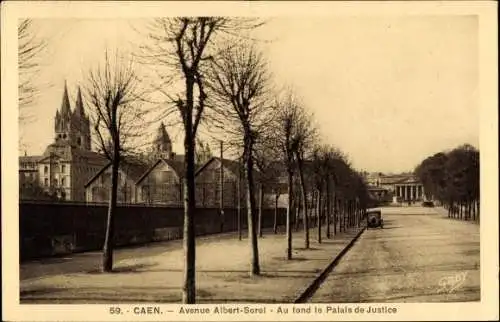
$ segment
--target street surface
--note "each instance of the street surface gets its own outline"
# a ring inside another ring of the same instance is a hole
[[[441,213],[437,215],[437,210],[418,207],[403,207],[401,208],[381,208],[384,221],[384,229],[370,229],[365,231],[355,244],[334,269],[309,301],[315,303],[336,303],[391,302],[437,302],[480,301],[480,246],[479,225],[473,223],[449,219]]]

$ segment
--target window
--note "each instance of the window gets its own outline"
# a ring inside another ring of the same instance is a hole
[[[64,173],[66,172],[66,168],[64,164],[62,165],[61,166],[61,172]]]
[[[81,145],[81,139],[79,136],[77,139],[77,144],[80,145]]]
[[[65,177],[64,177],[62,178],[61,179],[61,186],[63,186],[64,188],[65,184]]]
[[[58,181],[55,177],[55,179],[53,179],[53,185],[56,186],[58,185]]]
[[[48,172],[48,166],[44,166],[44,174],[47,174]]]
[[[48,178],[45,178],[44,181],[44,185],[47,186],[48,186]]]

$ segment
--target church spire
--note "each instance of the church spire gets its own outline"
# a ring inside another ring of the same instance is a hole
[[[163,122],[162,121],[158,129],[157,134],[154,141],[153,148],[154,152],[158,155],[165,158],[170,158],[172,154],[172,144],[167,132],[165,128],[165,126]]]
[[[171,141],[165,128],[165,126],[163,122],[162,121],[158,129],[157,135],[155,140],[156,142],[164,145],[171,144]]]
[[[68,92],[67,87],[67,81],[65,80],[64,90],[62,104],[61,109],[61,113],[63,116],[70,115],[70,105]]]
[[[76,98],[75,112],[74,110],[75,115],[82,117],[85,116],[83,107],[83,103],[81,91],[80,87],[78,87],[77,100]]]

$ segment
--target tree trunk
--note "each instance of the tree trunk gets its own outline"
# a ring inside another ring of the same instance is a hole
[[[329,239],[331,238],[330,225],[331,205],[330,185],[328,178],[327,177],[326,188],[326,210],[325,214],[326,218],[326,238]]]
[[[245,165],[247,188],[247,210],[248,232],[249,240],[252,252],[250,275],[260,275],[260,270],[258,248],[258,241],[256,229],[256,210],[254,190],[253,165],[252,151],[253,147],[252,138],[247,136],[252,135],[247,132],[245,140]]]
[[[258,234],[259,238],[262,238],[263,234],[262,229],[263,222],[262,224],[263,208],[263,198],[264,200],[263,191],[263,186],[261,182],[259,185],[259,203],[258,222]]]
[[[321,232],[322,234],[321,227],[322,229],[321,218],[321,212],[322,214],[321,208],[322,204],[321,203],[322,200],[321,195],[321,190],[318,190],[317,195],[318,193],[317,202],[317,225],[318,231],[317,229],[318,237],[318,243],[322,243],[322,239]]]
[[[238,164],[237,193],[237,220],[238,238],[241,242],[242,238],[242,234],[241,215],[241,158]]]
[[[474,199],[471,203],[471,204],[472,220],[475,221],[476,219],[476,202]]]
[[[195,276],[195,226],[194,222],[195,202],[195,178],[194,174],[195,170],[194,158],[195,154],[195,143],[193,134],[192,115],[192,109],[186,108],[186,119],[184,120],[185,130],[184,149],[185,147],[185,176],[183,180],[184,188],[184,221],[183,238],[184,258],[185,262],[183,288],[182,289],[182,302],[186,304],[194,304],[196,299]],[[187,105],[192,107],[192,91],[193,86],[187,86],[188,91],[187,96],[188,100]],[[189,102],[190,97],[191,102]]]
[[[346,232],[346,228],[347,212],[347,201],[344,201],[342,204],[342,216],[343,214],[342,223],[342,231]]]
[[[333,221],[334,235],[338,234],[337,233],[337,217],[338,207],[338,203],[335,191],[334,193],[333,200]]]
[[[287,187],[288,198],[287,202],[286,233],[287,244],[286,251],[288,260],[292,259],[292,229],[291,225],[292,211],[293,187],[293,174],[289,163],[288,167],[290,168],[287,171],[288,186]]]
[[[223,157],[223,143],[221,140],[220,145],[220,158],[219,179],[219,184],[220,196],[219,194],[220,199],[219,204],[220,202],[220,233],[224,232],[224,182],[224,178]]]
[[[111,272],[113,267],[113,251],[114,245],[115,223],[115,216],[117,201],[118,178],[118,174],[120,159],[119,146],[115,145],[113,151],[112,170],[111,179],[110,196],[108,209],[106,230],[104,246],[103,247],[102,268],[103,272]]]
[[[480,201],[478,198],[477,203],[477,221],[480,222]]]
[[[337,209],[338,213],[338,230],[340,234],[342,231],[342,201],[340,200],[338,200],[338,205]]]
[[[277,191],[275,195],[274,215],[273,232],[275,234],[277,234],[278,228],[278,206],[279,196],[279,192]],[[288,209],[287,208],[287,213],[288,213]],[[288,208],[290,207],[286,207]]]
[[[295,206],[295,210],[294,214],[295,218],[295,231],[297,231],[299,230],[299,226],[300,220],[299,216],[301,208],[301,198],[299,194],[295,194],[297,195],[294,195]]]
[[[317,211],[316,206],[316,195],[317,197],[316,191],[313,190],[315,189],[311,189],[312,191],[311,190],[310,204],[309,202],[310,207],[308,208],[309,214],[308,218],[310,221],[311,228],[316,226],[317,221],[316,214]]]
[[[309,249],[310,245],[309,236],[309,225],[308,221],[307,202],[307,197],[304,176],[302,166],[302,161],[300,155],[298,155],[298,167],[300,182],[302,196],[303,204],[303,208],[304,240],[304,245],[305,249]]]
[[[357,203],[357,227],[360,228],[361,226],[361,206],[359,200]]]

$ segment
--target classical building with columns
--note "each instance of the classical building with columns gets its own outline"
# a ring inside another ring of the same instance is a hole
[[[425,200],[425,195],[423,186],[418,180],[418,179],[412,176],[394,184],[394,191],[393,202],[412,202],[421,201]]]
[[[410,203],[417,202],[425,200],[425,195],[423,187],[416,176],[411,173],[394,174],[372,173],[368,173],[365,178],[370,194],[376,196],[378,200],[391,200],[393,204]]]

